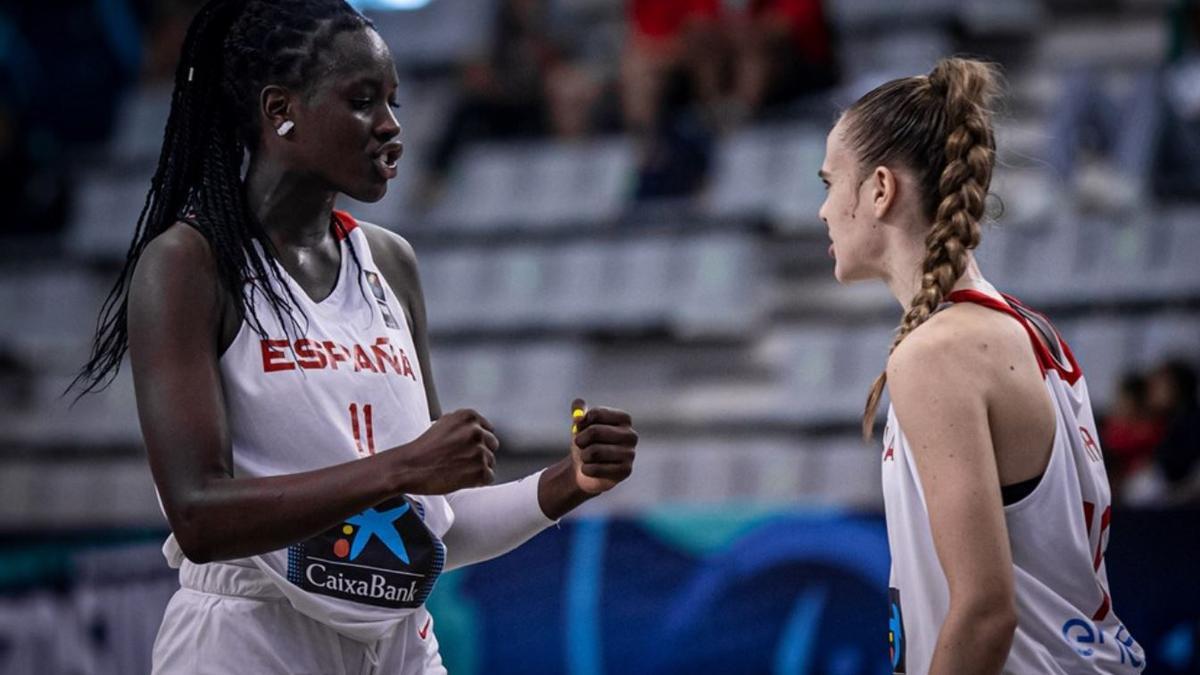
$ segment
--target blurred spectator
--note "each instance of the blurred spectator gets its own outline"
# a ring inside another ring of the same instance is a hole
[[[623,113],[626,127],[633,132],[650,133],[659,128],[661,115],[668,108],[694,99],[706,106],[715,107],[721,95],[721,72],[728,48],[720,32],[721,0],[630,0],[628,6],[629,32],[622,60],[621,79]]]
[[[826,89],[837,81],[837,73],[831,37],[820,0],[746,0],[723,3],[719,0],[629,0],[629,37],[622,67],[622,91],[626,125],[633,131],[658,130],[660,116],[689,103],[699,104],[706,119],[723,129],[754,117],[766,107],[786,103],[802,95]]]
[[[662,122],[656,132],[640,136],[636,185],[633,197],[637,201],[690,196],[702,188],[706,181],[711,160],[714,139],[710,130],[694,111],[682,111]]]
[[[1148,403],[1146,379],[1139,374],[1129,373],[1122,378],[1115,402],[1100,428],[1101,444],[1106,454],[1106,463],[1114,493],[1119,493],[1126,479],[1150,464],[1154,457],[1155,450],[1163,438],[1164,429],[1162,420],[1154,414]]]
[[[416,207],[427,206],[435,200],[460,148],[474,141],[519,139],[551,135],[561,139],[580,139],[605,126],[603,100],[605,81],[594,69],[573,57],[570,46],[554,35],[549,4],[543,0],[502,0],[497,14],[491,49],[486,59],[468,64],[463,68],[460,97],[453,107],[446,125],[434,144],[416,188]]]
[[[422,202],[434,198],[457,152],[463,144],[480,139],[507,139],[538,136],[550,131],[546,86],[549,72],[562,60],[561,50],[550,37],[547,6],[543,0],[502,0],[497,14],[490,52],[486,58],[466,65],[462,72],[461,95],[451,112],[446,126],[434,145],[426,167],[427,174],[418,188],[418,197]],[[578,96],[578,90],[559,84],[559,88]]]
[[[736,55],[733,107],[734,121],[753,116],[765,109],[792,101],[801,96],[826,89],[836,83],[838,74],[831,37],[820,0],[751,0],[733,30]]]
[[[580,62],[564,61],[551,68],[547,76],[545,87],[549,116],[550,130],[556,138],[567,140],[584,138],[598,130],[611,128],[611,124],[605,119],[605,108],[602,98],[606,90],[604,79],[594,68]]]
[[[1160,74],[1153,69],[1135,73],[1100,73],[1087,68],[1066,75],[1062,93],[1051,116],[1051,137],[1056,141],[1049,149],[1049,163],[1062,179],[1074,187],[1083,207],[1110,210],[1132,210],[1146,203],[1162,125],[1161,103],[1159,99]]]
[[[1165,421],[1164,436],[1155,453],[1155,459],[1170,488],[1176,492],[1190,487],[1188,483],[1196,483],[1198,462],[1200,458],[1200,407],[1197,400],[1197,371],[1192,365],[1182,360],[1172,360],[1165,363],[1150,374],[1147,384],[1147,401],[1150,409]]]
[[[1156,191],[1163,197],[1200,197],[1200,0],[1180,0],[1172,15],[1172,43],[1168,56],[1163,86],[1165,136],[1168,140],[1163,144],[1155,184]]]
[[[1101,73],[1086,69],[1067,75],[1064,90],[1051,120],[1051,135],[1058,143],[1050,151],[1050,164],[1075,187],[1083,206],[1115,210],[1132,210],[1145,206],[1151,190],[1161,196],[1200,197],[1200,0],[1179,0],[1170,16],[1172,42],[1162,66],[1129,73]],[[1081,153],[1086,153],[1088,161],[1081,162]]]
[[[1198,401],[1196,368],[1184,360],[1176,359],[1162,364],[1148,375],[1146,381],[1146,403],[1150,413],[1162,422],[1162,438],[1155,449],[1153,464],[1133,474],[1126,482],[1124,491],[1127,502],[1141,505],[1166,503],[1171,504],[1200,503],[1200,405]]]
[[[622,60],[621,91],[625,125],[641,142],[641,154],[635,199],[688,196],[704,185],[714,135],[757,117],[767,108],[792,101],[800,96],[827,88],[836,80],[832,46],[820,0],[751,0],[723,3],[719,0],[629,0],[627,7],[628,39]]]

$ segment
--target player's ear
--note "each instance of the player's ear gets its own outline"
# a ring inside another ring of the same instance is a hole
[[[287,88],[276,85],[267,85],[261,90],[259,100],[259,113],[264,127],[282,135],[286,134],[286,131],[280,134],[280,130],[290,130],[291,126],[296,123],[291,117],[293,106],[293,95]]]
[[[896,174],[888,166],[876,166],[868,180],[870,186],[873,211],[876,219],[884,219],[892,209],[898,197],[899,187]]]

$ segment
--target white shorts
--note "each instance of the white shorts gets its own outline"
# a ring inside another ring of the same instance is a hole
[[[445,675],[429,613],[423,607],[401,623],[393,634],[371,645],[346,638],[327,626],[295,610],[276,587],[258,569],[225,563],[197,565],[185,561],[180,570],[181,587],[169,601],[153,650],[153,675],[243,675]]]

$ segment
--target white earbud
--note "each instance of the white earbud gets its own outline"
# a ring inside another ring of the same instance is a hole
[[[295,125],[293,121],[289,120],[285,120],[276,130],[277,135],[281,137],[285,136],[292,131]]]

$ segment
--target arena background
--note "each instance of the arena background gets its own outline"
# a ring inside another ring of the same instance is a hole
[[[941,55],[972,54],[1002,63],[1010,89],[997,118],[999,159],[980,259],[991,280],[1052,316],[1080,357],[1097,410],[1117,500],[1107,558],[1116,610],[1146,650],[1151,673],[1200,672],[1195,391],[1172,390],[1200,360],[1200,16],[1197,3],[1168,0],[734,0],[363,0],[398,61],[406,155],[384,201],[345,208],[406,235],[418,252],[431,314],[435,376],[445,409],[474,406],[495,422],[501,439],[500,478],[518,477],[565,451],[567,405],[574,396],[631,410],[642,438],[634,478],[506,557],[443,577],[430,602],[451,673],[887,673],[887,554],[879,485],[879,449],[859,440],[856,421],[870,382],[880,369],[899,310],[881,285],[843,288],[833,283],[816,174],[835,111],[888,77],[926,72]],[[165,532],[141,444],[127,368],[107,391],[71,404],[62,394],[86,355],[97,310],[122,261],[158,155],[179,44],[195,0],[10,0],[0,6],[0,150],[4,209],[0,232],[0,673],[144,673],[163,606],[177,584],[157,549]]]

